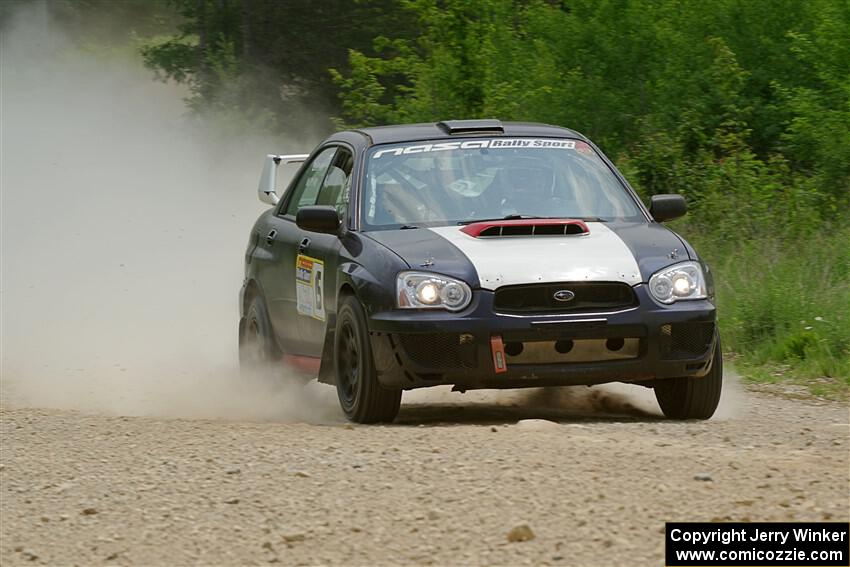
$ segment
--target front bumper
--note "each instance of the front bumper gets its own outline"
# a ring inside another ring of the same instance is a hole
[[[639,306],[615,312],[522,316],[493,313],[493,292],[482,290],[476,291],[471,305],[463,312],[393,310],[371,313],[368,321],[378,380],[387,387],[408,389],[443,384],[454,384],[460,389],[529,387],[563,385],[587,385],[611,382],[649,382],[659,379],[687,376],[703,376],[709,371],[717,338],[715,305],[708,300],[686,301],[667,306],[657,305],[649,295],[645,284],[634,287]],[[571,340],[577,342],[587,339],[634,339],[638,345],[634,355],[626,358],[576,362],[512,363],[508,355],[506,369],[497,372],[490,339],[497,335],[503,343],[524,344]]]

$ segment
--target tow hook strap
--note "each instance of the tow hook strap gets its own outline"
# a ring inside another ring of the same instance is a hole
[[[499,374],[507,372],[506,358],[503,341],[501,335],[492,335],[490,340],[492,356],[494,367],[494,373]]]

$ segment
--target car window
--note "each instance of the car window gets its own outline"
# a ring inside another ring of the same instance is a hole
[[[346,148],[340,148],[336,154],[320,190],[316,204],[335,206],[342,219],[347,208],[349,197],[351,181],[351,173],[354,159],[352,155]]]
[[[588,143],[579,140],[551,138],[478,138],[466,140],[436,141],[374,146],[369,152],[362,196],[362,221],[365,228],[394,228],[405,224],[435,226],[510,216],[525,216],[571,218],[598,218],[606,220],[639,220],[643,218],[637,204],[604,161]]]
[[[336,147],[330,147],[319,153],[308,166],[297,182],[287,206],[286,214],[295,215],[300,208],[304,206],[308,206],[316,204],[319,191],[326,174],[337,149]]]

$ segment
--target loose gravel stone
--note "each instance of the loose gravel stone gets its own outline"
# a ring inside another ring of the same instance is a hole
[[[527,524],[521,524],[512,528],[507,534],[507,538],[508,542],[521,542],[533,540],[535,538],[535,534]]]
[[[560,428],[560,424],[553,421],[541,419],[526,419],[518,421],[516,425],[519,429],[530,430],[555,430]]]

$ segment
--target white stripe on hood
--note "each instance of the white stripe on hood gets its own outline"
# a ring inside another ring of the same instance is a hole
[[[564,236],[520,236],[475,238],[461,231],[463,227],[451,226],[428,228],[451,242],[467,256],[477,270],[481,288],[492,290],[509,285],[551,282],[606,281],[624,282],[633,285],[641,282],[639,267],[631,251],[617,234],[601,223],[588,221],[589,234]]]

